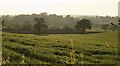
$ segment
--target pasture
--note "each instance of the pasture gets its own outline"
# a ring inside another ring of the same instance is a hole
[[[69,64],[73,64],[77,63],[82,64],[114,64],[119,63],[120,58],[118,58],[118,38],[118,32],[114,31],[116,32],[109,31],[109,32],[98,33],[94,34],[49,34],[45,36],[46,35],[28,34],[20,34],[3,32],[2,37],[2,54],[3,62],[7,61],[7,60],[9,61],[8,64],[18,64],[22,63],[27,64],[65,64],[63,63]],[[75,56],[71,58],[71,55]],[[72,49],[72,45],[73,43],[73,47]],[[73,51],[72,53],[70,52]],[[7,64],[6,62],[5,64]]]

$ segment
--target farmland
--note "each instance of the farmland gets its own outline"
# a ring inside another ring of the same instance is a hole
[[[22,60],[24,60],[24,63],[27,64],[61,64],[65,63],[68,64],[72,64],[69,62],[73,60],[74,59],[70,59],[71,55],[70,51],[72,50],[75,51],[71,54],[74,55],[75,62],[79,63],[80,64],[115,64],[119,62],[120,58],[117,57],[118,51],[118,32],[109,31],[107,32],[92,34],[50,34],[46,35],[32,34],[21,34],[11,33],[3,32],[2,37],[2,55],[3,61],[9,60],[9,64],[17,64],[21,63]],[[71,44],[71,43],[73,44],[73,49]],[[23,57],[24,55],[24,59]]]

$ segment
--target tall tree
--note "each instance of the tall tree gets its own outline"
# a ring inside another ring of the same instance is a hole
[[[81,19],[83,20],[78,21],[75,27],[76,30],[78,31],[82,31],[82,33],[85,33],[86,31],[86,29],[91,29],[91,25],[92,25],[90,20],[86,19]]]
[[[45,22],[43,18],[34,18],[35,23],[34,27],[38,32],[39,33],[45,33],[48,27],[46,22]]]

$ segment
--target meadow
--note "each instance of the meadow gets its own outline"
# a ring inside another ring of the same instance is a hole
[[[46,35],[28,34],[20,34],[3,32],[2,35],[2,60],[4,64],[41,64],[77,64],[75,63],[82,64],[115,64],[119,63],[120,57],[119,59],[117,55],[119,54],[118,51],[118,32],[116,31],[109,31],[107,32],[91,34],[50,34]],[[9,62],[6,62],[7,61]]]

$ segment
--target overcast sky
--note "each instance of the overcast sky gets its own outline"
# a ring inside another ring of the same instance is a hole
[[[68,15],[66,14],[73,15],[95,15],[106,16],[104,15],[117,16],[118,14],[118,1],[120,1],[120,0],[0,0],[0,15],[11,15],[26,14],[30,14],[34,13],[38,14],[42,12],[47,12],[49,14],[55,14],[53,13],[60,15]]]

